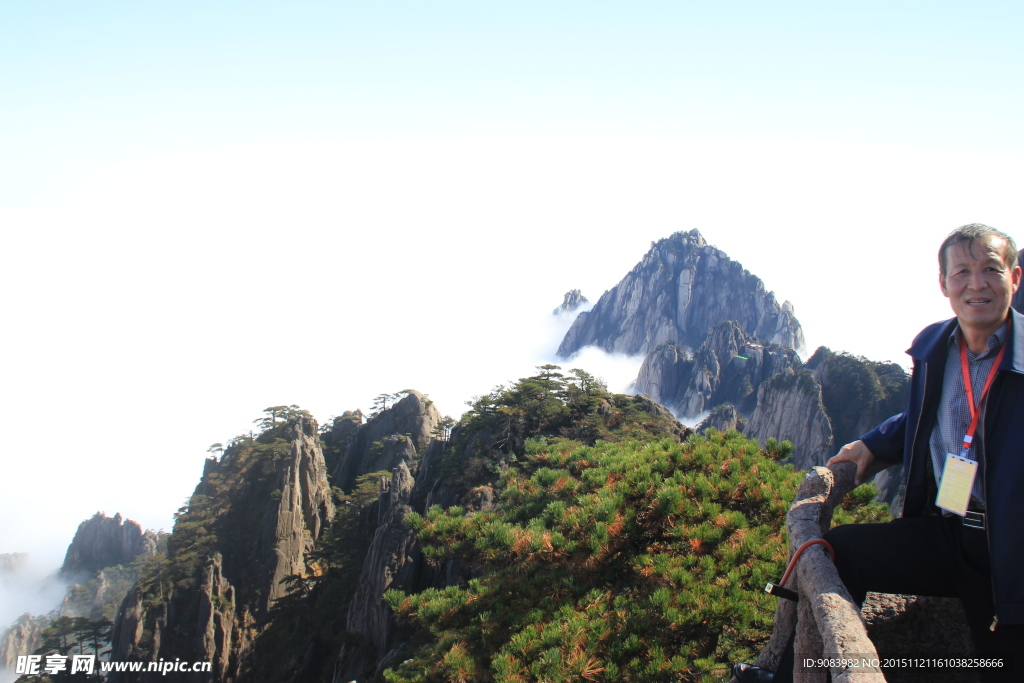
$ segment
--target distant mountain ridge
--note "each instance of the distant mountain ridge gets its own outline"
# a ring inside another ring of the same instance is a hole
[[[713,326],[724,320],[734,320],[753,337],[801,351],[805,344],[802,330],[788,301],[780,305],[772,292],[766,290],[762,281],[718,249],[708,244],[697,230],[676,233],[654,243],[642,260],[614,287],[604,293],[590,311],[579,313],[557,350],[559,358],[568,358],[586,346],[596,346],[608,352],[645,355],[661,343],[671,341],[691,349],[700,346]]]
[[[771,438],[791,441],[795,446],[790,462],[801,469],[823,464],[838,448],[878,422],[902,409],[908,378],[902,368],[820,348],[805,365],[798,354],[804,347],[803,331],[788,300],[780,305],[759,279],[705,240],[696,229],[656,241],[639,263],[588,312],[580,313],[558,347],[564,358],[591,344],[610,352],[646,354],[633,387],[669,407],[683,419],[709,418],[705,425],[738,429],[762,443]],[[881,477],[887,500],[895,496],[894,478]]]

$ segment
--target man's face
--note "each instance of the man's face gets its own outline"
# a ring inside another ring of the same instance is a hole
[[[1008,269],[1002,258],[1003,239],[994,236],[986,239],[958,243],[947,250],[945,255],[946,275],[940,274],[940,286],[944,295],[948,297],[952,308],[962,327],[989,333],[994,332],[1006,317],[1012,297],[1019,287],[1021,279],[1021,268]]]

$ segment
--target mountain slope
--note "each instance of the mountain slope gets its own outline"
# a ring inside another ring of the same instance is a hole
[[[671,340],[685,347],[696,348],[702,343],[712,327],[723,320],[736,320],[749,335],[798,350],[804,347],[803,332],[788,302],[779,305],[773,293],[765,290],[762,281],[718,249],[708,244],[697,230],[686,233],[678,232],[653,244],[649,252],[618,285],[603,294],[593,309],[578,315],[558,348],[559,357],[568,358],[585,346],[594,345],[607,351],[630,354],[646,353],[660,344]]]

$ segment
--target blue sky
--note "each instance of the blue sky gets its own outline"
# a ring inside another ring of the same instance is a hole
[[[322,419],[369,403],[377,393],[417,387],[456,417],[469,399],[550,359],[564,324],[547,319],[565,291],[578,286],[594,301],[638,262],[652,241],[694,227],[793,303],[810,343],[897,362],[920,327],[951,314],[937,287],[934,250],[956,225],[982,220],[1022,239],[1022,15],[1015,3],[602,3],[78,2],[0,3],[0,231],[5,249],[0,281],[8,333],[0,342],[0,409],[7,438],[0,520],[20,519],[32,508],[34,523],[0,527],[0,553],[26,549],[57,562],[78,523],[99,509],[163,528],[199,478],[207,446],[245,431],[265,406],[296,402]],[[624,390],[640,361],[591,355],[576,362]]]
[[[3,157],[0,196],[6,204],[50,204],[81,173],[97,164],[175,148],[229,142],[468,134],[692,134],[812,138],[1020,150],[1021,97],[1020,7],[1010,3],[973,4],[969,12],[962,3],[637,3],[360,3],[41,2],[4,4],[0,18],[0,132]]]

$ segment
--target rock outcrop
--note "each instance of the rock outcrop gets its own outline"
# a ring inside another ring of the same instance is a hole
[[[808,369],[794,370],[790,368],[762,383],[758,390],[757,405],[745,428],[746,435],[763,443],[769,438],[791,441],[795,446],[790,462],[800,470],[823,464],[834,454],[834,442],[831,424],[822,404],[821,387]]]
[[[595,345],[609,352],[644,355],[661,343],[672,340],[685,347],[696,348],[702,343],[712,327],[723,320],[736,320],[747,333],[757,338],[799,350],[804,346],[803,333],[789,302],[780,305],[760,280],[720,250],[707,244],[697,230],[679,232],[655,243],[637,266],[616,286],[603,294],[592,310],[580,313],[559,346],[558,355],[566,359],[587,345]]]
[[[434,431],[442,416],[435,405],[420,392],[411,390],[390,408],[384,410],[372,417],[353,434],[350,425],[343,422],[337,435],[333,428],[324,437],[325,444],[337,448],[341,441],[346,442],[331,473],[332,484],[346,490],[351,489],[357,477],[370,472],[385,470],[389,471],[397,464],[397,460],[408,456],[407,464],[413,473],[418,469],[418,459],[432,440]],[[407,436],[413,447],[413,453],[409,452],[404,444],[384,443],[391,436]]]
[[[726,403],[718,406],[708,414],[708,416],[696,427],[696,431],[700,433],[709,428],[714,428],[723,433],[732,430],[743,431],[746,423],[745,419],[738,413],[732,404]]]
[[[658,391],[652,397],[673,409],[682,416],[693,417],[702,414],[723,403],[732,403],[740,413],[749,414],[756,407],[757,389],[764,380],[790,368],[800,367],[800,359],[794,351],[774,344],[764,343],[748,335],[736,321],[726,321],[715,325],[692,359],[687,359],[678,346],[668,344],[657,347],[645,360],[635,385],[637,391]]]
[[[127,565],[140,555],[151,555],[156,552],[157,538],[152,531],[143,531],[139,524],[131,520],[123,520],[119,512],[112,518],[98,511],[93,517],[81,523],[68,549],[59,575],[67,578],[82,575],[94,575],[102,569],[118,565]]]
[[[552,311],[553,315],[558,315],[564,313],[572,313],[585,304],[589,303],[589,301],[578,288],[565,293],[563,303]]]
[[[37,616],[26,613],[21,616],[8,628],[4,632],[0,640],[0,669],[15,669],[18,656],[30,654],[42,645],[42,632],[49,623],[49,618],[44,615]]]
[[[208,560],[203,568],[198,586],[192,591],[175,591],[169,587],[144,597],[138,585],[128,593],[120,608],[111,639],[111,659],[150,662],[176,659],[210,662],[212,675],[181,674],[181,680],[200,682],[232,680],[238,673],[240,663],[244,666],[251,655],[255,622],[250,611],[237,609],[234,587],[224,578],[222,558],[219,553]],[[111,683],[131,681],[159,681],[161,674],[113,672],[108,679]],[[180,624],[184,614],[195,618]]]
[[[277,488],[281,493],[276,510],[272,507],[264,518],[259,557],[265,598],[261,607],[266,610],[287,591],[282,579],[294,574],[301,575],[306,571],[305,554],[309,552],[322,531],[329,523],[334,513],[324,459],[317,438],[317,423],[309,418],[302,418],[289,424],[284,431],[284,436],[290,443],[290,458],[277,469]]]
[[[904,410],[909,398],[909,377],[902,367],[893,363],[875,362],[848,354],[837,354],[821,346],[808,361],[805,367],[813,372],[815,378],[821,385],[824,406],[832,422],[837,444],[842,445],[855,440],[878,424],[891,416]]]
[[[375,666],[387,653],[393,641],[392,635],[396,627],[394,616],[381,597],[385,591],[394,588],[409,590],[414,587],[420,562],[419,543],[416,534],[404,522],[405,516],[413,511],[410,503],[416,482],[405,462],[399,462],[390,480],[382,479],[377,509],[379,523],[365,558],[353,599],[348,613],[347,630],[360,638],[360,647],[344,646],[339,656],[339,668],[342,673],[341,680],[351,680],[369,667]]]
[[[24,567],[28,560],[28,554],[23,552],[17,552],[13,553],[6,553],[0,554],[0,578],[7,574],[12,574]]]
[[[212,501],[216,501],[218,533],[213,550],[197,571],[186,569],[191,547],[183,547],[172,553],[172,577],[175,564],[186,574],[174,582],[154,581],[151,576],[146,586],[137,585],[124,600],[115,621],[111,660],[172,660],[211,661],[216,672],[212,679],[199,675],[181,680],[232,680],[249,675],[258,620],[266,616],[273,603],[289,593],[290,587],[283,579],[293,575],[303,577],[310,571],[306,558],[321,532],[328,526],[334,514],[324,459],[317,437],[317,423],[306,415],[291,420],[266,441],[242,440],[230,446],[221,460],[209,459],[188,508],[197,517],[180,516],[177,526],[199,524]],[[116,682],[160,680],[159,675],[123,673],[112,679]],[[204,543],[202,536],[192,543]]]
[[[676,406],[682,394],[692,379],[694,364],[693,358],[686,353],[685,349],[671,340],[658,345],[646,355],[633,386],[634,391],[648,394],[653,400],[668,406]]]

